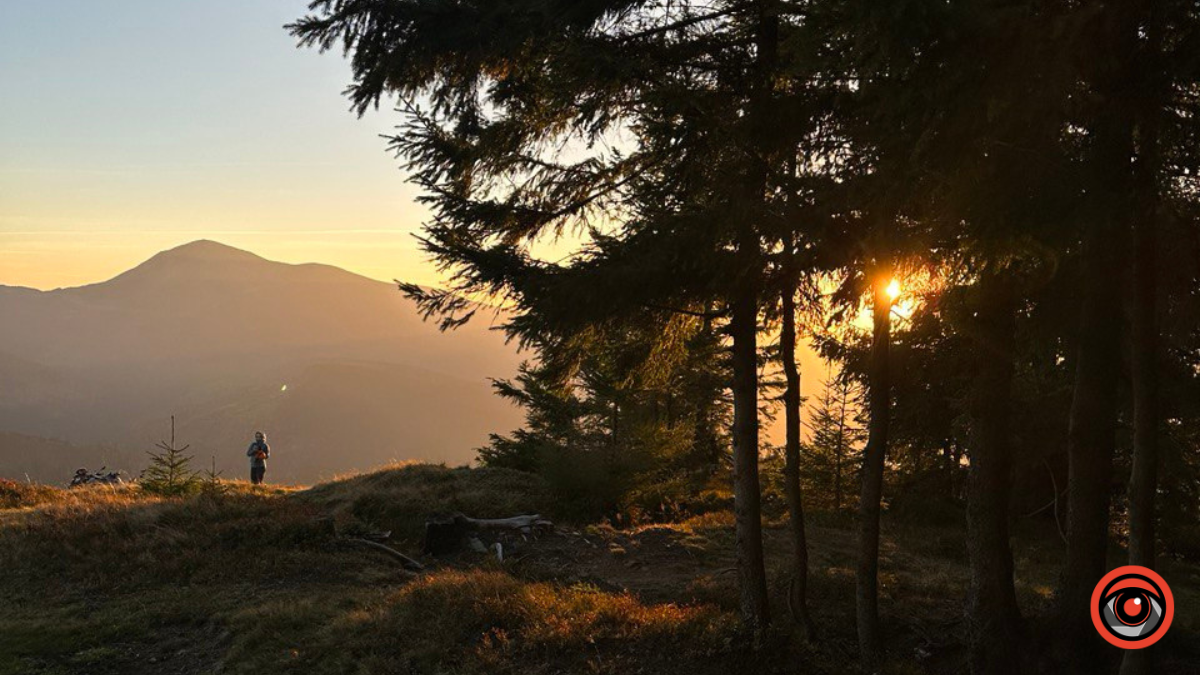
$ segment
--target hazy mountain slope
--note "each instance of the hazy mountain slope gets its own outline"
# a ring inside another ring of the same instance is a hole
[[[59,403],[58,398],[65,388],[64,378],[54,369],[37,362],[15,356],[4,352],[0,352],[0,389],[0,406],[20,402],[33,403],[50,408]]]
[[[112,446],[88,445],[76,445],[62,441],[0,431],[0,476],[23,481],[27,479],[38,482],[61,485],[69,482],[75,468],[82,466],[97,470],[104,466],[115,467],[132,465],[141,461],[144,456],[130,448],[123,449]]]
[[[0,313],[7,327],[0,335],[0,350],[51,366],[66,365],[94,368],[130,361],[185,367],[206,356],[266,358],[278,361],[309,353],[350,358],[374,358],[429,365],[429,356],[437,355],[437,368],[468,375],[486,363],[471,356],[482,348],[489,363],[509,355],[511,350],[495,350],[501,341],[483,325],[467,326],[463,332],[447,337],[421,321],[413,307],[392,285],[372,280],[327,265],[293,265],[275,262],[215,242],[199,241],[158,254],[141,265],[104,283],[44,292],[0,286]]]
[[[0,286],[0,377],[6,385],[0,396],[0,430],[85,444],[111,443],[140,449],[160,436],[169,416],[175,413],[194,446],[215,454],[238,451],[255,427],[269,427],[273,437],[292,445],[290,479],[305,480],[394,458],[459,462],[468,460],[491,431],[507,431],[518,423],[518,413],[492,397],[487,378],[511,376],[521,357],[482,321],[445,335],[420,319],[413,305],[392,286],[325,265],[277,263],[215,242],[201,240],[162,253],[104,283],[45,292]],[[360,437],[354,445],[333,453],[324,445],[354,432]],[[283,383],[292,383],[288,396],[270,397],[260,392],[278,393]]]
[[[340,472],[369,469],[393,461],[413,459],[458,464],[470,462],[489,431],[507,430],[517,423],[517,410],[500,398],[482,393],[478,383],[401,365],[333,362],[311,365],[285,377],[287,389],[275,382],[247,388],[239,392],[180,410],[177,434],[206,465],[214,455],[220,468],[232,477],[243,478],[248,468],[244,452],[254,429],[266,430],[273,452],[269,473],[273,480],[289,482],[312,476],[329,478]],[[163,436],[168,429],[165,419],[148,423],[138,434],[146,444]],[[497,428],[484,427],[483,422],[498,424]]]

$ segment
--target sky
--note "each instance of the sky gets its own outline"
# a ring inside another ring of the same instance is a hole
[[[382,137],[403,121],[389,105],[358,119],[341,94],[352,78],[342,54],[298,49],[282,26],[304,14],[307,0],[0,0],[0,284],[47,289],[105,281],[168,248],[199,239],[212,239],[284,262],[323,262],[385,281],[396,279],[435,286],[441,278],[414,238],[427,214]],[[825,370],[811,350],[804,349],[804,370],[818,383]],[[546,243],[543,252],[552,260],[573,247],[569,241]]]
[[[350,69],[340,54],[298,49],[282,26],[305,13],[305,0],[121,0],[104,4],[93,0],[0,0],[0,283],[45,289],[103,281],[167,248],[201,238],[214,239],[282,262],[326,262],[378,279],[436,283],[437,275],[413,239],[426,214],[380,135],[391,132],[402,120],[387,104],[359,120],[340,94],[350,81]]]

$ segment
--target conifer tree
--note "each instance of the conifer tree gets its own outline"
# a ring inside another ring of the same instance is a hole
[[[566,379],[599,334],[623,321],[639,321],[646,313],[703,315],[722,322],[731,339],[737,543],[744,619],[758,627],[769,621],[759,513],[757,340],[764,261],[762,242],[779,150],[769,140],[777,124],[775,87],[780,3],[766,0],[672,5],[666,12],[655,2],[406,3],[359,0],[329,0],[313,3],[314,14],[291,26],[303,43],[329,48],[341,42],[350,54],[356,77],[349,96],[360,112],[391,92],[429,101],[423,108],[407,103],[411,125],[393,140],[395,149],[406,158],[435,215],[426,228],[425,247],[452,276],[452,287],[438,293],[406,287],[428,313],[450,328],[471,317],[471,296],[485,295],[508,303],[515,315],[505,328],[525,346],[537,346],[547,365]],[[573,229],[590,241],[563,265],[535,259],[529,247],[541,236]],[[569,144],[592,150],[569,162],[545,149]],[[618,150],[607,142],[613,132],[628,132],[636,143]]]
[[[861,388],[853,378],[839,372],[824,382],[822,392],[809,416],[810,437],[807,445],[805,473],[811,488],[808,493],[825,495],[825,502],[837,512],[846,507],[845,492],[847,485],[851,485],[857,458],[866,435],[858,420],[861,392]]]
[[[590,348],[575,373],[567,382],[559,382],[552,368],[540,363],[524,363],[516,379],[493,382],[497,393],[524,408],[526,425],[508,436],[493,433],[489,446],[479,449],[481,463],[543,473],[569,499],[587,494],[604,496],[595,505],[607,511],[654,509],[656,503],[665,507],[688,501],[689,494],[700,492],[712,476],[721,472],[726,454],[719,431],[712,427],[728,418],[728,402],[721,390],[728,378],[727,363],[706,322],[694,317],[678,316],[607,334]],[[581,474],[586,471],[599,472],[586,481]]]
[[[224,494],[228,492],[228,487],[221,478],[222,472],[218,471],[216,467],[215,455],[211,459],[210,466],[204,471],[200,481],[200,491],[205,495],[211,497],[216,497]]]
[[[145,490],[166,496],[182,496],[194,492],[200,485],[199,472],[191,469],[192,456],[185,453],[191,446],[176,447],[175,430],[175,417],[171,416],[170,441],[157,442],[158,452],[147,451],[151,464],[142,472],[140,484]]]

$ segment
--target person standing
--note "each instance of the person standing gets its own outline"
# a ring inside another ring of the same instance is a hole
[[[255,439],[250,445],[246,453],[250,460],[250,469],[251,483],[254,485],[262,484],[264,478],[266,467],[266,461],[270,454],[270,448],[266,441],[265,433],[256,430],[255,435]]]

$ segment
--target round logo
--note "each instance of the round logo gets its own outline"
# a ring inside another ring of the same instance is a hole
[[[1091,617],[1096,630],[1112,645],[1125,649],[1141,649],[1156,643],[1166,632],[1172,623],[1174,612],[1174,599],[1169,587],[1159,574],[1145,567],[1131,565],[1114,569],[1103,577],[1095,587],[1091,600]]]

